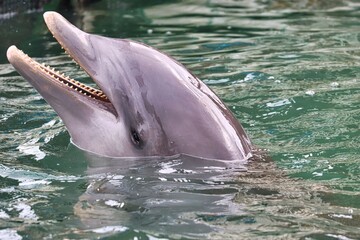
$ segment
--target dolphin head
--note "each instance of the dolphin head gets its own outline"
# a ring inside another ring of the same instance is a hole
[[[244,160],[251,156],[251,143],[243,128],[224,104],[209,88],[182,65],[169,56],[142,43],[123,39],[115,39],[86,33],[77,28],[56,12],[46,12],[43,17],[51,33],[65,50],[93,80],[100,89],[89,87],[66,76],[45,65],[41,65],[13,46],[8,49],[7,56],[9,61],[24,78],[29,81],[60,116],[70,134],[73,143],[82,149],[100,155],[112,157],[131,157],[168,156],[183,154],[210,159],[233,160]]]

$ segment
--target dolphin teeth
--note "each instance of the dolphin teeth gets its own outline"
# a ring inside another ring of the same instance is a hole
[[[53,67],[50,66],[45,63],[38,63],[38,62],[34,60],[26,54],[22,52],[24,57],[24,58],[28,59],[29,63],[36,67],[36,69],[40,70],[49,77],[51,77],[55,82],[55,80],[61,83],[83,95],[96,100],[105,101],[109,101],[108,98],[100,88],[100,90],[95,87],[95,88],[82,83],[75,80],[57,70]],[[73,59],[74,62],[82,69],[83,69],[77,62]]]

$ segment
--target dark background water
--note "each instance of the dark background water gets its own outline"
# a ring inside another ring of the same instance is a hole
[[[359,185],[360,105],[360,4],[354,0],[303,0],[297,1],[267,0],[237,1],[233,0],[173,1],[117,1],[113,0],[85,1],[4,1],[0,2],[0,197],[0,239],[92,238],[137,239],[175,238],[248,239],[278,238],[313,239],[360,239],[360,189]],[[41,62],[45,62],[78,80],[91,84],[91,80],[71,61],[48,32],[42,18],[42,12],[55,9],[84,31],[111,37],[128,38],[144,42],[168,53],[184,64],[215,91],[231,109],[245,128],[256,146],[267,150],[272,161],[266,163],[261,161],[231,169],[201,164],[195,167],[188,164],[198,160],[183,158],[117,162],[110,159],[93,159],[71,145],[68,133],[55,113],[27,82],[21,78],[7,62],[6,49],[13,44]]]

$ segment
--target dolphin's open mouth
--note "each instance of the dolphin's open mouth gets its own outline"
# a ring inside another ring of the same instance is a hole
[[[89,35],[79,30],[60,15],[53,12],[48,12],[43,15],[49,30],[70,58],[74,60],[88,75],[95,83],[96,87],[88,86],[64,74],[45,64],[41,64],[30,57],[13,45],[8,49],[7,54],[8,60],[23,77],[35,88],[54,109],[59,115],[64,114],[64,108],[73,108],[73,113],[74,117],[81,108],[101,109],[107,111],[117,118],[118,114],[113,104],[111,96],[109,94],[111,87],[106,84],[101,82],[103,78],[98,79],[96,68],[96,64],[86,64],[88,58],[86,49],[80,47],[86,46],[86,41],[83,39],[89,36]],[[83,40],[85,42],[79,42],[79,39]],[[89,47],[88,52],[93,50]]]
[[[65,88],[68,88],[68,91],[73,91],[90,98],[105,102],[110,102],[108,98],[103,91],[86,85],[67,76],[63,73],[61,73],[53,68],[45,64],[41,64],[30,57],[22,51],[18,49],[14,46],[11,46],[8,51],[8,55],[12,56],[16,55],[17,58],[22,60],[26,64],[34,71],[38,71],[46,75],[48,80],[53,82],[59,84]]]

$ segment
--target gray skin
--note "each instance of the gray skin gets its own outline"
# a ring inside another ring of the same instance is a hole
[[[170,156],[181,154],[195,156],[200,158],[224,160],[247,160],[251,155],[252,145],[243,128],[226,106],[207,86],[173,58],[145,44],[123,39],[114,39],[86,33],[77,28],[56,12],[45,12],[44,18],[49,30],[65,50],[88,74],[103,92],[102,96],[97,96],[93,90],[88,90],[86,86],[71,82],[69,78],[39,64],[12,45],[7,52],[8,60],[23,77],[35,88],[60,116],[71,136],[72,142],[81,149],[103,156],[114,157],[133,157]]]

